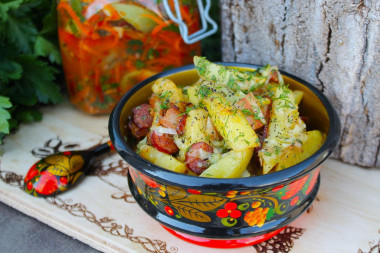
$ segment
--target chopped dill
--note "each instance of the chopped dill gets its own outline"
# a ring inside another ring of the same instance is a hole
[[[212,92],[208,87],[204,86],[200,86],[200,87],[198,91],[199,95],[203,98],[209,96]]]

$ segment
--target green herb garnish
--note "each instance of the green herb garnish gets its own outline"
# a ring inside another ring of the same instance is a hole
[[[212,92],[208,87],[204,86],[200,86],[200,87],[198,92],[202,99],[203,98],[209,96]]]
[[[61,68],[57,68],[61,63],[60,52],[58,46],[58,42],[56,16],[56,1],[40,0],[41,1],[14,0],[12,1],[3,1],[0,5],[0,98],[0,143],[4,136],[10,133],[11,129],[16,129],[20,123],[39,121],[43,118],[41,112],[37,109],[40,104],[58,103],[63,100],[59,87],[56,81],[56,76],[61,73]]]

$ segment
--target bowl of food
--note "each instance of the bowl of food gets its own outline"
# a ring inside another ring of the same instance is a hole
[[[130,190],[140,207],[173,234],[187,241],[210,247],[240,247],[260,242],[273,236],[308,209],[316,196],[320,181],[319,173],[321,163],[328,158],[338,143],[340,135],[340,121],[333,107],[321,92],[306,82],[269,65],[263,66],[238,63],[213,63],[202,57],[194,57],[195,64],[170,70],[151,77],[140,83],[123,96],[112,112],[109,122],[110,138],[121,157],[131,165],[128,178]]]

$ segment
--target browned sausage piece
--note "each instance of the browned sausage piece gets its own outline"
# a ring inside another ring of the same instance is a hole
[[[258,135],[260,142],[260,146],[254,148],[254,152],[253,159],[255,163],[259,166],[260,164],[259,155],[258,157],[258,152],[262,149],[264,141],[267,138],[268,134],[268,129],[269,127],[267,123],[263,128],[261,134],[258,134]]]
[[[184,133],[186,124],[187,116],[186,114],[182,116],[179,121],[177,126],[176,131],[178,135],[182,135]]]
[[[192,171],[198,175],[199,175],[205,170],[209,167],[210,163],[209,162],[210,155],[213,153],[213,149],[211,146],[204,142],[200,142],[193,144],[189,149],[185,156],[186,164],[186,166]]]
[[[279,71],[272,71],[272,74],[270,76],[270,81],[277,83],[279,83],[278,72]]]
[[[182,116],[181,112],[177,106],[171,106],[166,112],[162,119],[160,119],[160,125],[167,128],[176,129],[178,124],[181,119],[183,115]]]
[[[141,139],[147,135],[149,131],[149,128],[140,128],[135,124],[133,120],[130,120],[128,124],[128,128],[131,132],[133,136],[137,139]]]
[[[151,115],[151,106],[148,104],[142,104],[132,109],[133,120],[135,124],[136,124],[138,128],[150,128],[152,124],[153,120],[153,118]]]
[[[159,151],[169,154],[173,154],[177,152],[178,148],[174,141],[174,137],[168,134],[158,133],[154,130],[149,134],[148,139],[148,143],[154,147]]]
[[[254,130],[261,128],[264,124],[265,123],[265,119],[257,100],[254,96],[252,92],[251,92],[246,95],[246,96],[235,103],[235,106],[240,109],[241,109],[247,120]]]

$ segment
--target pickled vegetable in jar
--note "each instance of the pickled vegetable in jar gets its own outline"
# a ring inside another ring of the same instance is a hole
[[[200,43],[186,44],[182,38],[177,25],[167,15],[160,1],[154,0],[58,0],[57,6],[58,24],[58,30],[61,53],[67,88],[70,100],[76,107],[89,114],[108,114],[121,97],[126,92],[139,82],[155,74],[171,68],[177,67],[192,63],[192,56],[200,54]],[[199,30],[200,23],[199,18],[199,13],[196,1],[180,0],[180,13],[183,20],[187,25],[190,33]],[[175,5],[169,1],[173,10]]]

